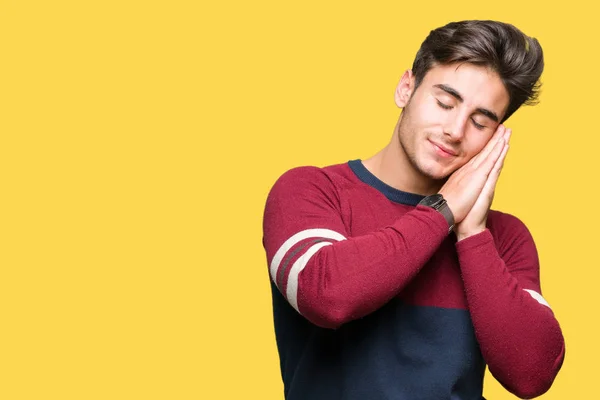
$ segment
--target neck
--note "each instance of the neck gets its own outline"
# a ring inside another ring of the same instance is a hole
[[[405,192],[423,195],[429,195],[437,193],[442,186],[444,181],[434,180],[424,175],[414,167],[400,143],[399,138],[399,131],[402,115],[396,125],[390,143],[376,154],[370,158],[363,161],[363,165],[378,178],[388,185],[397,189]]]

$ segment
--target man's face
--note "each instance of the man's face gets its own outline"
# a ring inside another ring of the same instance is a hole
[[[397,89],[396,96],[397,105],[404,108],[398,131],[400,144],[411,163],[419,173],[428,178],[438,180],[443,179],[462,166],[482,150],[497,128],[507,109],[509,102],[509,95],[498,75],[487,68],[468,64],[453,64],[434,67],[428,71],[419,87],[413,92],[414,78],[411,73],[405,74]]]

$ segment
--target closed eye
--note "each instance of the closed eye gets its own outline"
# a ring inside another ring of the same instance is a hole
[[[443,109],[448,110],[452,109],[454,107],[443,103],[437,99],[436,100],[437,104]],[[474,126],[479,130],[483,130],[486,126],[478,123],[472,118],[471,119],[472,121]]]
[[[472,121],[474,125],[477,129],[481,130],[485,128],[485,126],[478,123],[477,123],[473,118]]]
[[[453,108],[454,107],[445,104],[436,99],[437,104],[442,108],[448,110]]]

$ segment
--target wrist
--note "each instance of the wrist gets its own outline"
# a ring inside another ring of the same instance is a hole
[[[467,230],[460,230],[456,229],[455,231],[457,239],[457,241],[461,241],[470,237],[481,233],[485,231],[487,227],[477,227],[475,228],[470,228]]]
[[[455,220],[453,214],[448,205],[442,194],[437,194],[433,195],[427,196],[420,201],[419,204],[428,207],[432,208],[439,212],[444,218],[448,224],[448,233],[452,232],[455,226]]]

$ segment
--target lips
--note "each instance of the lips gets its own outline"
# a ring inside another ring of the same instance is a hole
[[[457,152],[453,150],[452,149],[438,143],[431,141],[430,141],[432,144],[440,150],[447,154],[452,156],[456,156],[457,154]]]

